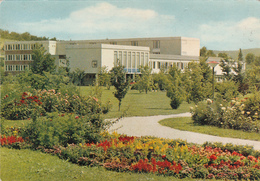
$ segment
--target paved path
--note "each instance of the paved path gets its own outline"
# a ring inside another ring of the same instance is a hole
[[[193,143],[202,144],[206,142],[206,141],[213,142],[231,143],[237,145],[245,145],[254,146],[255,150],[260,150],[260,141],[253,141],[240,139],[228,138],[220,137],[186,131],[183,131],[175,129],[160,125],[157,121],[168,118],[181,117],[189,117],[192,115],[189,113],[181,113],[183,114],[167,115],[152,116],[144,117],[127,117],[123,118],[118,122],[114,124],[109,130],[109,132],[117,131],[117,133],[124,134],[131,136],[153,136],[162,138],[179,139],[185,140]]]

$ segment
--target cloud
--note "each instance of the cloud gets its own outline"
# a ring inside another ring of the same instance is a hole
[[[203,24],[199,26],[199,29],[197,33],[199,36],[201,40],[204,44],[211,43],[221,44],[226,47],[235,48],[239,47],[243,48],[244,47],[253,48],[260,47],[260,19],[255,17],[249,17],[247,18],[242,20],[238,22],[226,21],[216,22],[212,22],[208,24]]]
[[[53,19],[45,20],[38,22],[24,23],[20,23],[20,27],[27,31],[29,31],[24,28],[29,28],[30,32],[39,34],[40,33],[48,32],[57,33],[66,33],[77,36],[82,35],[99,33],[104,34],[107,32],[119,33],[122,32],[128,33],[126,32],[144,33],[148,31],[156,32],[155,28],[163,29],[164,28],[168,28],[170,22],[171,24],[174,20],[174,16],[166,15],[161,15],[153,10],[147,9],[120,8],[109,3],[104,2],[75,11],[70,14],[69,17],[60,19]]]

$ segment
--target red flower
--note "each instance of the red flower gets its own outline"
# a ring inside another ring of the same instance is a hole
[[[213,161],[217,159],[217,158],[214,154],[210,156],[210,160]]]
[[[79,117],[80,116],[75,116],[75,119],[78,119]]]

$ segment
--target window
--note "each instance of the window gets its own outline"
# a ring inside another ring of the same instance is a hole
[[[158,40],[154,40],[153,43],[153,48],[160,48],[160,41]]]
[[[142,51],[141,56],[141,66],[144,66],[144,53]]]
[[[119,51],[119,57],[118,57],[120,65],[122,65],[122,51]]]
[[[159,62],[157,62],[157,66],[159,70],[161,67],[161,63]]]
[[[133,46],[138,46],[138,41],[132,41],[131,44]]]
[[[154,70],[156,66],[156,62],[153,62],[153,68]]]
[[[93,60],[92,63],[92,68],[97,68],[97,60]]]
[[[117,64],[118,56],[117,58],[118,52],[116,51],[114,51],[114,66],[117,66]]]
[[[137,67],[139,68],[141,64],[140,61],[140,52],[138,52],[136,53]]]
[[[125,66],[126,68],[127,64],[127,52],[125,50],[123,53],[123,66]]]
[[[128,60],[128,66],[127,64],[128,68],[131,68],[131,52],[128,52],[128,57],[127,62]]]
[[[135,52],[132,52],[132,60],[131,58],[132,64],[132,68],[135,68]]]

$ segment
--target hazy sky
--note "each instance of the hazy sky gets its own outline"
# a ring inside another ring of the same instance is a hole
[[[154,0],[85,0],[4,0],[0,3],[0,28],[6,30],[22,33],[27,32],[38,36],[55,37],[60,40],[99,39],[127,38],[150,37],[172,37],[176,36],[193,37],[200,39],[201,47],[205,45],[208,49],[219,50],[233,50],[251,48],[260,48],[260,1],[256,0]]]

